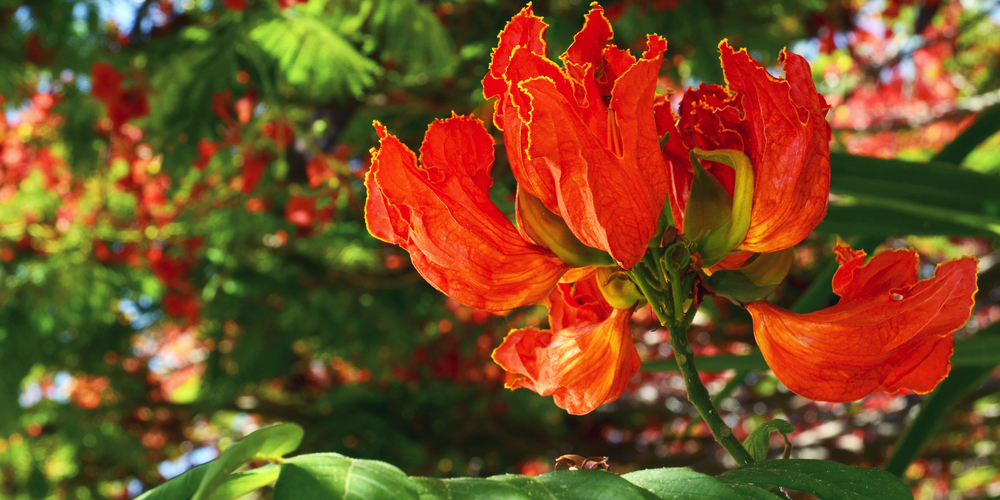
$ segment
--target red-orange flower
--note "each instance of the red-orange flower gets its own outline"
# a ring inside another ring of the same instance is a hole
[[[524,329],[512,330],[493,354],[493,359],[507,372],[505,385],[509,388],[527,388],[544,396],[553,396],[556,405],[576,415],[589,413],[602,404],[617,400],[624,391],[628,382],[639,370],[641,362],[631,336],[630,319],[634,309],[615,309],[607,303],[598,287],[596,276],[592,274],[588,279],[572,284],[559,283],[546,300],[549,310],[550,330]]]
[[[472,117],[454,116],[430,124],[420,150],[419,166],[416,155],[376,121],[375,126],[380,138],[380,147],[373,151],[371,168],[364,181],[367,188],[366,221],[370,233],[381,240],[401,246],[409,252],[414,266],[427,281],[441,291],[467,305],[488,310],[507,310],[537,301],[545,297],[569,267],[549,251],[524,239],[487,195],[492,182],[490,174],[494,158],[494,142],[480,121]]]
[[[754,333],[765,359],[778,378],[793,392],[813,400],[840,402],[853,401],[878,391],[894,393],[904,390],[928,393],[948,374],[953,346],[952,333],[968,321],[976,292],[977,262],[971,256],[938,265],[934,277],[921,281],[917,279],[918,254],[911,250],[882,251],[864,265],[865,252],[852,250],[847,244],[836,247],[840,267],[833,280],[834,291],[842,298],[836,306],[809,314],[796,314],[762,301],[747,306],[754,319]]]
[[[724,40],[719,47],[727,87],[703,84],[697,89],[688,89],[680,103],[679,118],[673,114],[668,101],[660,99],[656,106],[658,133],[669,134],[669,140],[663,149],[669,172],[671,209],[676,227],[683,228],[684,211],[688,202],[693,172],[688,152],[694,148],[706,150],[731,149],[743,152],[750,160],[754,174],[754,191],[749,231],[739,249],[759,253],[778,251],[793,246],[805,238],[825,217],[830,183],[829,144],[831,132],[825,117],[829,107],[822,96],[816,92],[809,65],[801,56],[783,50],[779,58],[786,78],[774,78],[744,50],[735,51]],[[717,178],[732,197],[735,178],[733,169],[719,163],[703,161],[705,168]]]
[[[596,2],[571,46],[561,57],[562,67],[547,58],[544,33],[548,26],[532,12],[530,4],[514,17],[501,33],[499,45],[494,51],[489,72],[483,80],[485,98],[496,97],[494,124],[504,132],[505,145],[512,170],[522,189],[542,201],[546,208],[562,218],[575,236],[586,245],[608,252],[623,268],[630,269],[645,253],[648,241],[656,231],[659,216],[666,199],[667,185],[666,172],[660,151],[653,113],[655,89],[666,41],[657,35],[649,35],[644,55],[637,61],[629,52],[607,44],[612,37],[611,25]]]

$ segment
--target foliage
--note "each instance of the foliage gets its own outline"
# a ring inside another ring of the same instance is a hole
[[[775,496],[747,483],[760,481],[810,492],[809,471],[738,469],[713,479],[730,467],[684,397],[666,331],[638,312],[632,323],[646,367],[632,382],[624,398],[589,415],[574,418],[528,391],[508,392],[489,354],[511,327],[543,327],[545,313],[530,306],[499,316],[461,306],[424,283],[403,252],[369,238],[363,220],[363,178],[376,137],[370,122],[381,120],[414,150],[428,123],[456,111],[491,119],[480,84],[499,30],[523,4],[491,0],[414,0],[0,1],[0,231],[0,498],[132,498],[162,482],[144,498],[189,498],[205,482],[203,498],[235,498],[249,491],[278,495],[283,481],[307,480],[316,463],[361,464],[387,484],[401,483],[422,497],[492,488],[531,497],[530,489],[592,480],[658,499],[694,486],[750,499]],[[669,41],[658,92],[679,92],[702,81],[721,83],[716,48],[723,37],[771,66],[784,46],[810,58],[818,87],[836,106],[830,117],[834,126],[833,195],[826,222],[798,249],[790,280],[775,293],[775,302],[815,309],[831,301],[828,247],[838,236],[865,248],[916,246],[926,267],[968,252],[995,261],[997,147],[998,29],[984,2],[887,2],[884,13],[862,2],[720,1],[622,1],[605,3],[619,45],[641,51],[644,33],[658,32]],[[768,373],[750,335],[748,317],[722,300],[705,304],[691,334],[703,376],[741,441],[776,417],[789,421],[793,460],[765,462],[757,468],[792,466],[807,458],[828,458],[854,466],[882,466],[903,426],[916,421],[887,467],[923,498],[999,495],[995,432],[999,416],[996,344],[986,336],[998,315],[998,269],[983,267],[974,317],[957,335],[954,373],[932,397],[876,395],[851,404],[823,405],[795,398]],[[291,448],[231,458],[257,440],[252,430],[282,420],[304,428],[301,456],[279,460]],[[588,5],[558,0],[534,6],[551,23],[549,51],[553,59],[568,46]],[[502,475],[547,473],[555,457],[569,452],[608,456],[618,476],[599,471],[567,471],[532,479]],[[514,182],[499,147],[491,197],[512,216]],[[784,443],[761,430],[752,442],[776,456]],[[97,64],[111,65],[102,81]]]

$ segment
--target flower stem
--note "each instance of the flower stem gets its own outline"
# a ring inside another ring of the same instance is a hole
[[[735,437],[731,429],[722,419],[699,375],[694,360],[694,354],[687,339],[686,327],[677,325],[670,325],[670,344],[673,350],[681,372],[684,377],[688,398],[697,410],[708,426],[713,436],[739,465],[746,465],[754,462],[753,458]]]

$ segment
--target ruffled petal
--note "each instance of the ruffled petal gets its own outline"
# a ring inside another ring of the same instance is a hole
[[[724,40],[720,45],[722,65],[729,92],[734,94],[748,124],[748,134],[744,152],[750,157],[755,172],[755,190],[751,226],[741,249],[760,253],[778,251],[792,246],[803,240],[825,217],[830,184],[829,142],[832,132],[825,118],[829,107],[821,95],[816,92],[808,63],[800,56],[784,51],[779,56],[786,78],[774,78],[743,49],[735,52]]]
[[[568,267],[550,252],[524,240],[513,225],[488,198],[489,171],[493,161],[493,141],[481,123],[472,117],[455,116],[449,119],[436,121],[429,128],[421,148],[421,164],[418,168],[415,154],[376,122],[376,129],[381,137],[379,149],[373,151],[372,166],[366,178],[369,199],[366,203],[366,223],[371,233],[378,238],[409,250],[414,266],[429,283],[446,294],[469,306],[495,311],[509,309],[538,301],[545,297]]]
[[[900,272],[898,270],[916,269],[919,263],[919,256],[911,250],[890,250],[881,252],[866,265],[863,264],[867,253],[862,250],[854,250],[848,245],[840,243],[835,248],[840,266],[833,279],[833,291],[841,297],[841,302],[864,298],[868,296],[880,294],[885,290],[910,286],[917,282],[916,273]]]
[[[526,329],[512,330],[493,354],[493,359],[508,372],[506,386],[512,389],[521,387],[529,389],[543,396],[553,396],[556,405],[575,415],[589,413],[601,405],[618,399],[624,391],[629,381],[639,370],[641,363],[631,336],[630,321],[632,310],[615,310],[600,323],[580,324],[559,331]]]
[[[603,8],[595,2],[591,4],[592,8],[585,17],[584,27],[575,36],[572,44],[560,58],[564,63],[569,62],[579,65],[589,64],[595,66],[601,63],[605,46],[613,37],[613,31],[610,21],[605,17]]]
[[[559,210],[551,210],[562,216],[573,233],[586,245],[606,251],[624,268],[629,269],[645,254],[647,244],[656,229],[659,215],[666,200],[667,180],[652,111],[657,75],[666,41],[651,35],[645,55],[617,80],[611,100],[605,137],[599,139],[581,119],[575,99],[560,90],[558,80],[542,77],[521,81],[518,89],[531,99],[518,108],[529,110],[527,142],[527,157],[533,161],[544,161],[552,174],[556,189]]]
[[[897,392],[903,390],[926,393],[948,374],[952,334],[969,319],[976,291],[977,262],[971,256],[939,265],[933,278],[916,281],[916,252],[906,250],[880,253],[864,266],[857,265],[858,254],[841,252],[849,257],[841,267],[850,271],[851,280],[841,278],[838,289],[847,293],[837,305],[811,314],[796,314],[763,301],[748,305],[754,320],[754,333],[765,359],[778,378],[795,393],[813,400],[840,402],[857,400],[876,391]]]
[[[532,52],[542,56],[546,55],[546,43],[544,39],[544,34],[548,27],[541,17],[535,16],[530,3],[511,19],[498,36],[499,42],[492,55],[489,71],[483,80],[484,95],[486,99],[503,95],[507,91],[508,85],[503,76],[507,69],[514,51],[518,47],[525,47]]]

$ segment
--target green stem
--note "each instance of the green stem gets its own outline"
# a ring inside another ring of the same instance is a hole
[[[708,426],[713,436],[739,465],[746,465],[754,462],[753,458],[735,437],[730,427],[723,421],[708,392],[701,380],[694,362],[694,354],[688,342],[686,327],[682,326],[669,326],[670,334],[670,343],[685,381],[688,398]]]
[[[656,315],[661,324],[666,324],[670,319],[666,312],[661,310],[663,305],[661,300],[657,300],[658,296],[653,288],[643,275],[640,267],[644,265],[641,263],[636,265],[634,269],[629,272],[630,277],[650,303],[650,307]]]

